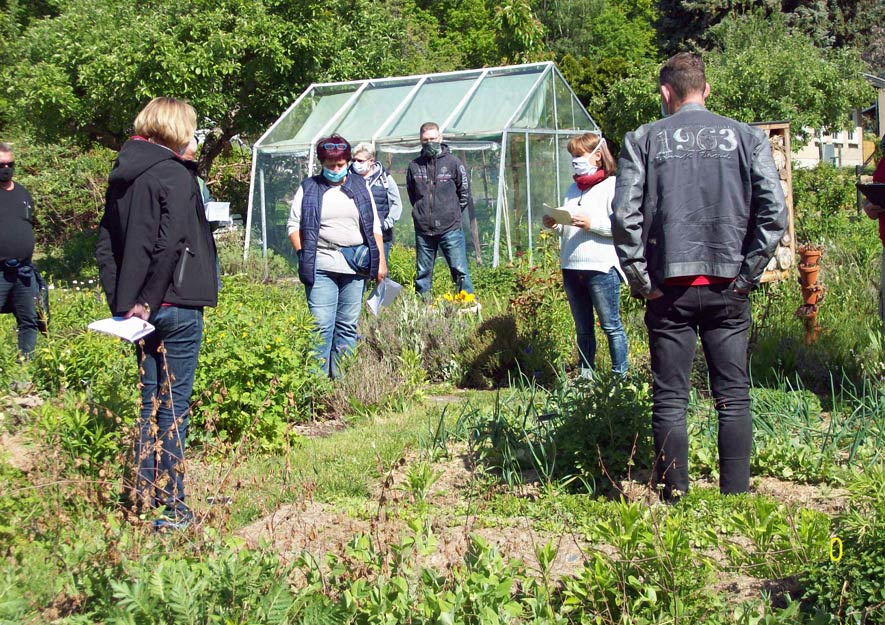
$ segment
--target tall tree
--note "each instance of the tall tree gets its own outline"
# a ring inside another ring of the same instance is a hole
[[[200,155],[200,167],[204,172],[227,142],[237,134],[254,136],[263,131],[309,83],[456,68],[449,55],[439,51],[437,30],[415,18],[413,0],[393,0],[383,12],[370,0],[354,0],[340,7],[316,0],[295,3],[281,0],[194,0],[188,4],[173,0],[56,0],[57,16],[32,22],[7,50],[11,61],[0,73],[11,97],[4,103],[7,116],[29,126],[43,140],[72,137],[85,145],[95,141],[116,149],[125,140],[135,113],[153,96],[166,95],[190,99],[199,113],[201,126],[212,130]]]

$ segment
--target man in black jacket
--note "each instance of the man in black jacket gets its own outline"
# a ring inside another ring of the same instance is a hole
[[[38,329],[38,314],[36,309],[37,281],[31,262],[35,241],[33,229],[33,200],[27,189],[13,180],[15,164],[12,149],[8,144],[0,143],[0,268],[2,272],[0,279],[0,308],[8,304],[17,322],[18,346],[21,357],[28,358],[34,352]]]
[[[649,334],[654,399],[652,421],[656,455],[656,476],[667,501],[688,491],[688,444],[686,420],[691,368],[699,335],[709,368],[710,384],[719,418],[720,491],[724,493],[746,492],[749,487],[752,434],[747,367],[747,336],[751,323],[748,293],[756,287],[788,223],[785,200],[766,134],[747,125],[709,112],[704,106],[709,90],[700,56],[680,52],[664,64],[659,75],[663,119],[626,134],[621,151],[613,210],[613,234],[618,256],[634,294],[647,300],[645,319]]]
[[[432,287],[432,280],[437,251],[441,250],[450,268],[451,275],[457,292],[473,293],[473,287],[469,272],[465,241],[462,228],[462,213],[470,204],[469,176],[466,167],[442,142],[439,126],[433,122],[426,122],[420,127],[421,155],[412,161],[407,169],[406,184],[411,204],[416,240],[416,266],[415,289],[419,295],[429,295]]]

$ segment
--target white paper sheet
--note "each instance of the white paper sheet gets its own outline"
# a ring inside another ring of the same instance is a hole
[[[367,303],[367,307],[377,316],[381,308],[386,307],[393,303],[403,287],[399,284],[389,278],[385,278],[381,283],[377,284],[369,296]]]
[[[208,221],[213,222],[226,222],[230,221],[230,202],[216,202],[207,202],[205,206]]]
[[[571,225],[572,215],[566,208],[557,208],[551,207],[547,204],[543,204],[545,214],[553,218],[556,223],[566,225]]]
[[[136,317],[131,317],[127,319],[120,317],[113,317],[95,321],[87,325],[89,329],[98,332],[113,335],[133,343],[148,335],[154,331],[155,327],[146,321]]]

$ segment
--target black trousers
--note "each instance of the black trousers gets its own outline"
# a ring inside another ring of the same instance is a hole
[[[690,387],[690,374],[698,337],[700,337],[709,371],[710,384],[719,420],[718,446],[720,465],[720,492],[725,493],[747,492],[749,486],[752,428],[747,367],[747,344],[751,318],[748,296],[735,292],[728,283],[706,286],[684,287],[663,286],[663,297],[647,302],[645,321],[648,329],[653,379],[653,412],[652,421],[656,458],[656,478],[663,487],[665,500],[688,491],[688,440],[686,418]]]

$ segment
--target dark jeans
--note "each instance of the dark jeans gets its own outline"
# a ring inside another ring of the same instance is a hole
[[[710,384],[719,420],[718,444],[720,467],[720,490],[723,494],[746,492],[749,487],[752,428],[747,367],[748,332],[751,322],[749,296],[736,293],[729,284],[693,287],[662,287],[663,297],[647,302],[645,321],[648,328],[653,378],[653,414],[652,421],[656,458],[656,476],[659,484],[664,484],[664,498],[670,499],[675,491],[688,492],[688,442],[686,416],[690,386],[690,374],[698,336],[700,336],[709,372]]]
[[[189,419],[190,401],[203,330],[203,311],[199,309],[163,305],[149,319],[157,329],[144,339],[144,345],[136,344],[136,353],[140,367],[141,396],[142,404],[138,423],[139,435],[135,448],[138,471],[135,490],[139,505],[149,507],[164,507],[166,516],[188,518],[190,513],[184,502],[185,497],[183,469],[184,451]]]
[[[627,337],[619,315],[620,291],[621,281],[616,269],[612,268],[606,273],[591,271],[562,269],[563,280],[572,315],[575,322],[580,365],[582,370],[593,370],[596,348],[594,309],[599,318],[601,327],[607,337],[613,372],[620,375],[626,374],[628,369],[628,348]]]
[[[424,235],[416,232],[416,267],[415,288],[418,295],[430,294],[432,287],[433,272],[438,250],[442,252],[450,268],[451,276],[458,293],[462,290],[468,293],[473,293],[473,287],[469,272],[465,240],[461,227],[441,235]]]
[[[26,358],[31,356],[35,350],[38,331],[38,317],[36,307],[36,298],[38,294],[37,282],[31,267],[4,268],[0,280],[0,306],[10,298],[13,314],[17,323],[17,339],[19,352]]]

